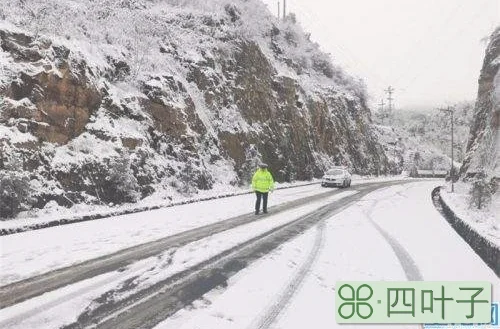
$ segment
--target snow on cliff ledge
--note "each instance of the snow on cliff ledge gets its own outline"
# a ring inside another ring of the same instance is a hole
[[[114,204],[135,201],[155,195],[168,199],[178,194],[190,194],[226,185],[246,185],[258,161],[266,161],[278,181],[305,180],[320,176],[325,169],[334,164],[348,165],[358,173],[387,172],[387,160],[373,133],[363,82],[343,73],[308,37],[291,17],[285,21],[277,21],[259,0],[166,1],[58,0],[3,0],[0,15],[5,22],[0,25],[0,95],[3,99],[0,114],[0,170],[4,179],[0,192],[6,195],[0,217],[8,217],[20,210],[43,206],[52,200],[65,207],[81,203]]]

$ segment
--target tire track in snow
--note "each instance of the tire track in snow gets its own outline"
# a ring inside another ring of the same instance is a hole
[[[402,182],[379,183],[362,189],[357,194],[343,198],[320,208],[298,219],[275,228],[238,245],[192,267],[187,269],[132,295],[128,298],[111,304],[104,304],[94,309],[89,313],[80,315],[77,321],[64,327],[66,329],[96,328],[105,329],[127,329],[152,328],[176,312],[200,298],[209,291],[217,287],[226,287],[228,279],[257,260],[266,255],[287,241],[297,236],[333,215],[342,211],[366,195],[381,187],[398,184]],[[299,278],[297,285],[301,282]]]
[[[257,324],[251,324],[250,329],[269,329],[288,304],[300,287],[307,274],[308,274],[324,243],[325,225],[323,220],[317,227],[318,229],[314,245],[308,257],[305,262],[290,282],[287,287],[278,297],[273,303],[273,306],[268,309],[258,320]],[[409,281],[422,281],[423,278],[413,259],[401,244],[377,224],[372,218],[371,214],[378,202],[376,199],[366,214],[371,223],[384,238],[394,251],[404,271],[406,276]],[[404,196],[399,190],[396,194],[398,196]]]
[[[401,244],[393,237],[379,225],[373,220],[372,214],[376,205],[381,201],[379,200],[373,200],[372,205],[369,210],[366,214],[371,223],[374,227],[382,236],[390,246],[394,252],[403,270],[408,281],[424,281],[423,276],[420,271],[416,263],[411,256]],[[397,191],[395,195],[405,198],[407,197],[401,191]],[[424,329],[424,324],[417,324],[417,328]],[[406,185],[405,190],[407,190],[411,187]]]
[[[288,283],[286,288],[272,304],[274,305],[267,310],[266,310],[262,316],[258,319],[256,324],[251,326],[252,329],[267,329],[273,324],[281,312],[286,308],[290,301],[302,285],[303,282],[306,276],[310,271],[312,266],[316,260],[324,244],[325,234],[325,222],[321,221],[317,226],[317,230],[314,244],[306,260],[289,283]]]
[[[42,294],[95,276],[117,270],[137,261],[160,254],[168,249],[182,246],[189,243],[227,230],[259,220],[264,219],[269,216],[313,202],[343,192],[343,189],[337,189],[294,200],[269,208],[270,214],[257,217],[252,213],[239,216],[204,226],[195,228],[170,236],[121,250],[117,252],[70,266],[58,269],[23,280],[5,285],[0,287],[0,309],[13,305]],[[352,188],[359,189],[395,184],[403,182],[397,181],[362,183]]]
[[[337,189],[288,202],[269,208],[270,213],[266,215],[256,216],[252,213],[243,215],[189,230],[170,236],[118,251],[114,253],[67,267],[62,268],[27,279],[16,282],[0,287],[0,309],[4,308],[9,306],[76,282],[125,267],[136,261],[160,254],[170,248],[179,247],[191,242],[243,225],[266,218],[271,215],[302,206],[308,203],[332,196],[343,192],[345,190]],[[370,183],[365,185],[361,184],[357,186],[369,186],[376,183]]]
[[[110,211],[103,211],[102,213],[90,214],[65,218],[61,218],[45,222],[23,225],[25,226],[10,227],[0,229],[0,236],[22,233],[22,232],[40,230],[65,225],[69,225],[84,222],[139,213],[162,209],[213,200],[235,197],[254,193],[251,191],[239,191],[219,195],[197,198],[174,202],[167,204],[148,206],[141,206],[133,208]],[[320,182],[310,182],[294,185],[277,187],[276,190],[288,190],[301,187],[320,184]]]
[[[419,269],[414,260],[404,247],[399,243],[397,239],[392,236],[379,225],[374,221],[372,214],[375,208],[381,200],[373,200],[371,207],[365,213],[370,222],[374,227],[382,236],[390,246],[394,252],[403,270],[408,281],[424,281],[423,277]],[[395,193],[396,196],[405,197],[400,190]],[[410,189],[409,185],[406,189]]]
[[[409,281],[424,281],[423,277],[416,263],[411,256],[406,250],[399,242],[372,220],[370,221],[375,228],[384,238],[391,247],[396,255],[405,273],[406,277]]]
[[[69,301],[74,298],[78,297],[91,292],[94,290],[97,290],[103,286],[115,282],[121,278],[126,277],[120,272],[107,276],[106,276],[91,283],[83,286],[77,289],[72,289],[72,291],[54,299],[47,303],[42,303],[34,308],[21,312],[14,316],[0,320],[0,328],[8,328],[19,325],[25,319],[48,310],[53,307]]]

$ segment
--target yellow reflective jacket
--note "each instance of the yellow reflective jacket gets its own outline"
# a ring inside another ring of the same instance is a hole
[[[253,176],[252,181],[252,189],[259,192],[266,193],[273,189],[274,189],[274,181],[272,176],[270,172],[266,169],[261,169],[259,168],[255,173]]]

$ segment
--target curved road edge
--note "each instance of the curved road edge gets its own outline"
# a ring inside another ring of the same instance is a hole
[[[485,238],[478,233],[459,217],[456,214],[444,201],[440,193],[442,186],[435,188],[432,192],[432,200],[436,208],[456,231],[470,246],[481,258],[495,273],[500,278],[500,249],[496,246],[492,244]]]

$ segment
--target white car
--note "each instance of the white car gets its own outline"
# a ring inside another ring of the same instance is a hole
[[[351,184],[351,175],[348,170],[344,167],[339,167],[330,169],[326,172],[322,179],[321,186],[325,187],[330,186],[345,187],[349,187]]]

